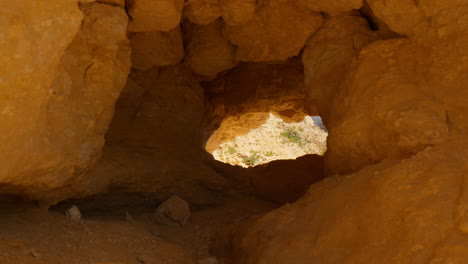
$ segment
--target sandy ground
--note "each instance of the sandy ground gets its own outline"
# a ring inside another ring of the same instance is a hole
[[[311,117],[305,117],[304,120],[298,123],[287,123],[277,116],[271,114],[266,123],[255,129],[251,130],[248,134],[238,137],[233,141],[228,142],[221,144],[219,148],[212,153],[215,159],[227,163],[244,167],[249,167],[267,163],[274,160],[287,159],[293,159],[308,154],[314,154],[323,155],[326,150],[326,140],[328,133],[314,122]]]
[[[92,210],[83,212],[83,219],[81,223],[72,222],[59,210],[41,211],[36,205],[22,202],[8,198],[2,198],[0,205],[0,212],[2,216],[0,220],[0,264],[80,264],[110,263],[129,264],[163,264],[170,263],[174,264],[197,263],[197,259],[202,259],[210,255],[208,250],[214,235],[228,225],[235,223],[256,214],[263,213],[274,209],[276,205],[247,197],[240,197],[228,201],[222,206],[192,210],[192,216],[185,226],[164,226],[158,225],[151,221],[152,206],[116,206],[98,209],[99,205]]]

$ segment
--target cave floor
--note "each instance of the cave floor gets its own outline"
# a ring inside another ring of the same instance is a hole
[[[229,226],[239,222],[251,216],[267,212],[277,207],[277,205],[250,197],[243,196],[227,198],[223,205],[218,206],[192,209],[191,217],[185,226],[165,226],[155,224],[151,219],[151,210],[144,206],[128,208],[112,206],[110,210],[103,210],[88,213],[84,210],[81,223],[72,222],[59,210],[49,210],[49,212],[40,209],[34,204],[15,201],[3,201],[0,205],[0,263],[5,264],[15,263],[28,264],[93,264],[102,263],[131,264],[172,263],[176,264],[193,263],[210,256],[209,249],[214,237]]]

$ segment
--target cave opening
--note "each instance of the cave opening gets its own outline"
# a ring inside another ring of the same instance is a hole
[[[323,156],[326,151],[326,140],[328,133],[324,125],[320,116],[305,116],[300,122],[286,123],[280,116],[270,113],[268,119],[258,127],[252,129],[246,134],[237,136],[233,139],[222,143],[211,153],[216,160],[229,164],[246,168],[253,167],[271,162],[277,160],[294,160],[299,157],[309,154],[314,154]]]
[[[0,241],[0,263],[90,263],[174,263],[181,264],[324,263],[462,263],[467,259],[468,231],[468,156],[467,33],[468,6],[460,1],[345,0],[341,1],[285,0],[15,0],[2,4],[0,58],[4,66],[0,71],[0,143],[0,207],[2,234]]]

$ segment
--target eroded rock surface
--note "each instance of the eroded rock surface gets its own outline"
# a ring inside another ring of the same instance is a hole
[[[154,67],[146,71],[133,71],[130,75],[126,86],[116,104],[116,112],[108,131],[102,157],[95,166],[86,173],[74,179],[73,183],[55,191],[57,197],[69,197],[70,193],[77,197],[83,197],[108,191],[112,193],[137,193],[158,200],[164,199],[173,194],[177,194],[194,205],[218,204],[223,201],[219,195],[226,186],[227,180],[203,163],[202,136],[201,130],[203,98],[202,89],[195,80],[191,72],[182,65],[160,68]],[[174,185],[175,180],[178,184]]]
[[[32,1],[18,0],[2,2],[0,49],[0,144],[0,190],[44,201],[46,205],[71,197],[81,197],[99,193],[136,193],[160,200],[175,192],[194,205],[212,205],[220,202],[229,182],[205,162],[202,145],[212,146],[246,132],[264,121],[270,111],[293,121],[318,109],[329,131],[328,151],[324,160],[328,178],[314,185],[300,201],[245,224],[245,232],[235,240],[233,256],[238,263],[428,263],[432,264],[465,263],[467,258],[467,196],[466,192],[468,112],[468,3],[462,0],[434,1],[375,0],[362,1],[254,0],[166,0]],[[265,197],[287,195],[304,190],[275,174],[264,173],[264,177],[245,176],[252,182],[239,181]],[[127,82],[127,76],[132,63],[134,68]],[[131,55],[128,37],[132,40]],[[214,140],[205,142],[210,134]],[[301,56],[303,67],[296,56]]]
[[[363,0],[339,0],[335,1],[319,0],[295,0],[298,6],[310,9],[310,10],[318,12],[324,12],[330,14],[337,14],[351,11],[354,9],[358,9],[363,5]]]
[[[435,1],[417,1],[395,0],[386,1],[378,0],[366,0],[371,7],[377,17],[378,17],[388,24],[390,28],[396,32],[406,35],[412,36],[417,35],[424,38],[433,34],[438,35],[444,35],[449,31],[456,29],[466,28],[467,21],[466,17],[467,7],[467,1],[450,0],[446,1],[441,0]],[[430,32],[432,28],[437,28],[436,32]]]
[[[206,106],[210,122],[207,129],[207,142],[205,148],[210,152],[214,151],[221,143],[232,140],[237,136],[247,134],[250,130],[258,127],[268,119],[270,111],[287,122],[299,122],[307,115],[316,115],[316,109],[311,105],[307,96],[307,91],[303,81],[303,68],[299,61],[294,59],[283,63],[278,64],[262,63],[243,63],[231,70],[225,75],[220,77],[216,80],[204,84],[207,95],[210,99]]]
[[[214,77],[219,73],[233,67],[237,64],[237,60],[235,58],[235,46],[230,43],[223,37],[222,30],[222,22],[218,20],[210,24],[203,26],[192,24],[187,26],[188,35],[187,48],[187,54],[184,62],[192,71],[198,74],[209,77]]]
[[[182,14],[182,10],[184,6],[184,0],[129,0],[129,15],[131,18],[128,29],[133,32],[148,31],[168,31],[179,25]]]
[[[310,36],[321,26],[323,19],[320,14],[298,7],[291,3],[283,0],[279,1],[265,0],[262,5],[258,8],[253,18],[246,23],[238,25],[226,26],[224,31],[227,38],[238,47],[236,54],[236,58],[242,61],[276,61],[285,60],[293,56],[297,56]]]
[[[426,147],[444,142],[459,129],[465,131],[465,122],[460,114],[468,110],[462,105],[464,100],[462,89],[455,91],[456,87],[463,87],[462,68],[468,65],[453,56],[453,61],[459,61],[458,66],[440,68],[428,67],[437,61],[442,62],[448,58],[441,57],[440,51],[445,49],[441,46],[420,46],[404,38],[372,43],[362,51],[355,68],[349,75],[335,99],[344,103],[334,107],[327,127],[332,131],[329,136],[329,151],[328,156],[329,166],[333,171],[340,172],[358,169],[364,165],[378,161],[390,156],[411,154],[420,151]],[[450,48],[452,52],[467,53],[455,46]],[[447,81],[448,75],[457,78],[456,82]],[[441,89],[447,91],[452,89],[453,93],[441,93]]]
[[[344,78],[351,66],[354,59],[359,53],[360,49],[376,38],[374,36],[365,18],[355,15],[345,15],[328,18],[323,25],[309,40],[303,52],[302,59],[304,66],[305,82],[308,88],[311,99],[321,111],[323,117],[326,119],[334,97],[339,90],[342,82]]]
[[[184,50],[182,37],[180,27],[177,27],[168,32],[155,31],[145,32],[138,32],[131,34],[130,38],[132,50],[132,67],[141,70],[146,70],[155,66],[163,66],[174,65],[181,61],[184,56]]]
[[[98,158],[104,143],[103,137],[113,113],[113,106],[125,82],[130,65],[128,43],[126,36],[127,16],[122,8],[97,3],[93,4],[83,4],[80,11],[77,1],[33,2],[25,1],[7,2],[3,7],[4,16],[10,22],[2,27],[4,33],[0,49],[3,66],[0,75],[0,97],[3,101],[1,122],[2,130],[0,139],[2,143],[1,160],[5,161],[0,170],[0,179],[4,192],[20,192],[41,199],[45,193],[63,185],[84,170]]]
[[[466,247],[468,240],[459,228],[461,219],[460,210],[467,203],[464,190],[466,186],[466,154],[467,141],[443,145],[423,151],[411,158],[399,161],[388,160],[362,170],[349,176],[329,178],[312,186],[304,197],[294,204],[285,206],[255,221],[236,248],[236,263],[342,263],[440,263],[464,263],[467,254]]]
[[[222,12],[222,16],[226,24],[233,26],[242,24],[247,22],[254,17],[257,7],[256,2],[258,1],[252,0],[220,0],[220,3]]]
[[[221,9],[218,0],[189,0],[184,10],[185,14],[191,22],[202,25],[210,24],[211,23],[221,16]]]
[[[468,80],[464,73],[468,69],[467,52],[463,47],[468,45],[466,20],[457,22],[446,14],[460,17],[463,7],[456,10],[441,8],[437,2],[431,7],[439,6],[437,11],[432,14],[424,2],[420,4],[427,9],[426,17],[435,16],[410,29],[403,21],[411,17],[392,20],[380,14],[380,18],[393,30],[412,37],[372,41],[366,44],[359,36],[370,37],[369,31],[352,23],[345,23],[353,28],[348,36],[329,41],[339,46],[331,46],[330,56],[321,61],[312,47],[317,47],[327,51],[326,46],[321,46],[320,39],[326,35],[326,28],[312,37],[303,58],[309,87],[327,98],[327,89],[332,89],[330,100],[317,98],[319,111],[323,111],[329,134],[326,168],[330,177],[312,186],[302,199],[254,221],[253,226],[244,228],[245,234],[234,240],[236,263],[377,263],[463,263],[467,256],[466,223],[466,138],[467,90]],[[392,3],[397,7],[397,1],[389,2],[373,1],[370,5],[377,15],[385,10],[397,16],[398,10],[385,9]],[[331,70],[338,66],[344,77],[342,82],[329,81]],[[344,55],[343,62],[331,56],[341,51]],[[375,7],[379,3],[387,7]]]

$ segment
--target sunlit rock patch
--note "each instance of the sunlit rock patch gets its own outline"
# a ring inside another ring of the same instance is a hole
[[[270,116],[264,124],[245,135],[239,136],[233,140],[222,144],[212,154],[215,159],[223,162],[244,167],[251,167],[277,160],[295,159],[306,154],[314,154],[323,155],[327,149],[326,145],[327,133],[326,128],[324,127],[320,117],[313,117],[307,116],[301,122],[295,123],[287,123],[277,116],[270,113]]]

